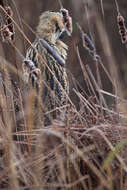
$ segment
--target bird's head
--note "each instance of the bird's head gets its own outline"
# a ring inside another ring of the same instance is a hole
[[[37,27],[37,37],[42,38],[43,38],[47,41],[53,44],[55,44],[58,39],[59,41],[59,39],[64,32],[67,32],[68,35],[70,35],[72,31],[72,24],[70,15],[69,18],[68,16],[70,24],[70,28],[68,28],[68,21],[66,21],[65,17],[62,11],[58,12],[47,11],[45,12],[40,16],[39,23]]]

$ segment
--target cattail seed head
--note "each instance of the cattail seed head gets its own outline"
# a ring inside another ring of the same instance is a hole
[[[1,34],[3,41],[11,41],[12,35],[13,35],[12,32],[11,32],[6,24],[5,23],[2,27],[1,32]]]
[[[83,45],[88,51],[93,52],[95,51],[95,47],[92,41],[86,33],[83,33],[82,35]]]
[[[11,17],[13,16],[13,12],[11,8],[8,6],[6,7],[5,8],[5,9],[7,13],[8,15],[7,14],[7,18],[9,14],[10,18]]]
[[[67,32],[69,36],[71,35],[72,31],[72,20],[70,16],[69,17],[69,13],[67,9],[61,8],[60,11],[63,17],[63,22],[66,26]]]
[[[13,21],[12,21],[11,17],[13,17],[13,12],[11,8],[12,7],[6,6],[5,9],[7,13],[6,17],[5,18],[5,22],[7,26],[9,31],[10,31],[11,35],[11,39],[9,40],[13,41],[14,39],[14,34],[15,34]]]
[[[125,25],[125,21],[122,15],[120,15],[120,12],[117,17],[117,22],[119,30],[119,33],[121,37],[121,40],[123,44],[127,43],[127,30]]]
[[[6,12],[5,20],[4,22],[3,20],[4,24],[2,24],[1,29],[1,34],[3,41],[10,42],[14,40],[14,36],[15,32],[14,31],[14,26],[13,22],[11,18],[13,16],[13,12],[11,8],[8,6],[4,7],[4,8]]]
[[[97,60],[101,58],[99,57],[101,56],[97,55],[95,46],[94,45],[94,44],[88,35],[89,34],[84,33],[83,29],[82,28],[79,24],[78,22],[77,25],[81,33],[82,37],[83,47],[88,51],[91,56],[92,56],[93,60],[97,61]]]

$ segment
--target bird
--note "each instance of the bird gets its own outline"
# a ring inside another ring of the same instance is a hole
[[[40,15],[39,21],[38,25],[36,29],[36,39],[32,44],[27,50],[25,59],[23,65],[24,76],[27,76],[27,82],[31,83],[32,89],[33,87],[40,96],[43,106],[47,111],[51,111],[57,108],[66,104],[67,100],[67,96],[69,93],[69,82],[67,74],[66,65],[68,47],[62,40],[64,35],[71,36],[72,32],[72,19],[69,14],[67,9],[61,8],[60,12],[50,11],[46,11]],[[56,118],[56,111],[55,116]]]

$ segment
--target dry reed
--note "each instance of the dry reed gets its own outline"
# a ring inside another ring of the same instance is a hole
[[[92,52],[92,57],[97,58],[92,60],[96,67],[96,74],[93,73],[89,65],[85,65],[82,60],[80,54],[79,46],[74,47],[77,55],[79,64],[81,68],[85,83],[87,87],[88,93],[83,91],[78,91],[79,83],[75,80],[75,87],[72,92],[77,96],[79,103],[78,111],[69,96],[68,98],[72,106],[67,109],[66,107],[55,108],[61,110],[61,117],[57,120],[52,120],[52,124],[48,126],[44,126],[43,120],[40,119],[41,115],[41,111],[40,107],[43,107],[41,100],[41,96],[36,97],[35,91],[28,86],[24,81],[22,72],[17,72],[17,69],[2,56],[0,58],[0,145],[0,189],[31,190],[29,189],[48,190],[61,190],[65,189],[74,190],[90,190],[94,189],[99,190],[111,190],[115,189],[124,190],[127,188],[127,135],[126,119],[125,115],[117,110],[118,104],[114,105],[115,108],[110,108],[106,101],[105,95],[117,101],[126,108],[126,101],[122,92],[119,77],[111,51],[110,44],[99,15],[96,15],[96,26],[100,35],[101,41],[105,41],[105,47],[104,51],[108,58],[110,65],[110,70],[113,69],[114,73],[109,73],[103,64],[100,56],[97,56],[96,50],[93,41],[85,34],[83,34],[84,47],[84,51]],[[112,74],[118,83],[117,90],[118,94],[112,94],[102,89],[102,84],[100,71],[100,67],[103,69],[109,81],[114,89],[116,89],[115,83]],[[23,31],[13,18],[8,16],[21,33],[26,40],[32,45],[25,35]],[[35,108],[33,104],[35,98],[37,98],[40,105]],[[21,80],[13,82],[13,76],[18,76]],[[34,111],[39,116],[35,119],[34,116]],[[95,6],[91,0],[91,9]],[[3,7],[0,6],[1,9],[6,13]],[[101,0],[101,7],[103,7],[103,3]],[[50,115],[50,113],[45,112],[45,114]],[[15,45],[11,43],[12,47]],[[104,17],[104,9],[103,14]]]

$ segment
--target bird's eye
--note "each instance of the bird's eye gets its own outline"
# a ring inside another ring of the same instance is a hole
[[[59,39],[63,39],[64,37],[67,33],[68,32],[64,31],[62,32],[61,33]]]

